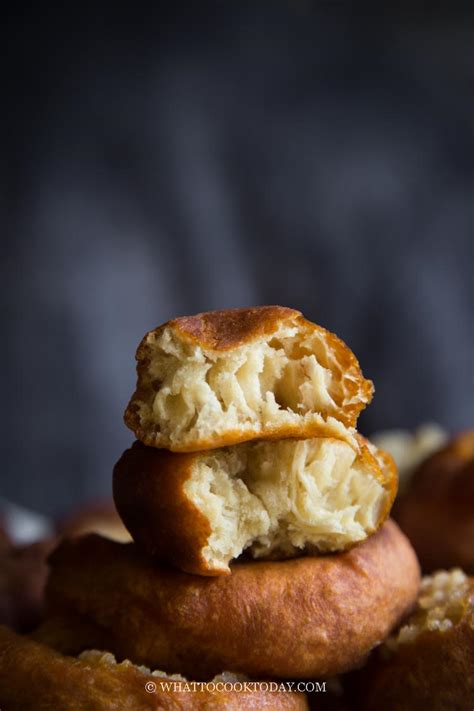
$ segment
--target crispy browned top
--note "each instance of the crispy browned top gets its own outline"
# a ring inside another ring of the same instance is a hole
[[[208,349],[220,351],[230,350],[250,342],[261,336],[273,334],[286,321],[296,326],[303,332],[318,332],[323,336],[326,343],[336,354],[339,368],[343,373],[350,371],[357,382],[353,387],[354,391],[367,405],[373,396],[373,383],[363,377],[358,360],[348,346],[336,335],[323,327],[308,320],[298,311],[291,308],[274,305],[211,311],[191,316],[185,316],[170,320],[145,334],[136,352],[136,358],[139,363],[148,358],[147,343],[148,337],[153,334],[157,336],[168,327],[183,339]]]
[[[160,431],[160,423],[142,415],[142,407],[145,403],[149,409],[159,383],[153,382],[150,377],[150,365],[157,342],[166,330],[175,341],[203,348],[205,355],[212,357],[226,356],[228,352],[254,342],[263,337],[269,339],[285,325],[296,329],[300,339],[315,335],[320,343],[316,348],[322,358],[322,364],[331,371],[335,386],[335,411],[329,413],[349,428],[355,427],[359,413],[371,401],[374,389],[371,381],[364,378],[357,358],[342,340],[326,329],[304,318],[300,312],[290,308],[278,306],[260,306],[251,308],[221,310],[173,319],[150,331],[142,338],[135,355],[137,363],[137,387],[125,411],[125,422],[140,441],[149,446],[169,448],[174,451],[194,451],[233,444],[258,438],[323,436],[327,433],[334,434],[334,428],[321,422],[310,421],[287,423],[257,425],[253,428],[236,427],[215,432],[207,437],[186,433],[177,442]]]
[[[289,308],[274,305],[211,311],[191,316],[186,316],[171,320],[162,326],[159,330],[170,327],[183,338],[196,343],[205,348],[224,351],[250,341],[259,336],[271,334],[277,330],[284,321],[293,319],[304,320],[300,312]]]

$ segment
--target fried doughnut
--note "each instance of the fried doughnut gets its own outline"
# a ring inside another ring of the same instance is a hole
[[[83,650],[73,634],[67,640],[68,616],[83,616],[106,635],[106,647],[120,658],[198,679],[207,679],[226,669],[256,678],[328,678],[359,665],[373,646],[386,637],[415,601],[419,584],[418,562],[408,541],[393,522],[387,522],[376,534],[347,552],[319,557],[306,557],[276,562],[259,561],[233,564],[231,575],[214,577],[194,576],[155,564],[133,544],[119,544],[94,535],[63,542],[50,558],[51,570],[47,592],[49,614],[56,617],[62,629],[56,634],[50,623],[36,632],[36,638],[71,654]]]
[[[414,613],[394,636],[390,637],[373,655],[368,665],[356,678],[356,683],[352,689],[354,697],[359,699],[359,708],[365,711],[418,711],[423,708],[432,711],[452,711],[470,709],[474,706],[474,578],[468,578],[460,569],[449,571],[441,571],[423,579],[419,598]]]
[[[410,539],[418,555],[423,570],[428,573],[440,568],[460,567],[469,573],[474,573],[474,429],[458,436],[445,447],[424,461],[414,473],[407,491],[397,502],[394,513],[397,520]]]
[[[288,558],[304,550],[310,553],[344,550],[374,533],[387,518],[396,492],[397,477],[393,460],[359,437],[359,453],[344,441],[327,438],[250,442],[205,452],[179,454],[145,446],[138,442],[124,453],[114,469],[114,496],[117,508],[133,538],[150,554],[187,572],[205,575],[230,573],[229,562],[247,549],[255,557]]]
[[[246,687],[244,681],[233,675],[225,673],[214,679],[208,686],[190,682],[180,676],[169,677],[163,673],[136,666],[127,661],[118,664],[112,654],[95,650],[84,651],[79,658],[65,656],[35,641],[18,635],[5,627],[0,627],[0,706],[3,711],[49,711],[56,709],[63,711],[108,711],[114,709],[132,709],[136,711],[177,711],[200,711],[222,709],[236,711],[260,708],[273,710],[302,711],[308,708],[304,695],[296,692],[273,690],[277,685],[268,684],[269,690],[250,684]]]
[[[305,319],[297,310],[277,306],[263,306],[253,308],[216,311],[172,320],[146,334],[137,350],[137,387],[125,412],[125,423],[144,444],[176,451],[194,451],[220,447],[260,438],[331,436],[353,441],[353,432],[359,412],[371,401],[374,385],[363,377],[357,359],[347,346],[333,334]]]

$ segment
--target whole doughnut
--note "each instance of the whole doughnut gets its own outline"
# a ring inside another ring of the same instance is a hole
[[[52,568],[47,593],[50,615],[57,617],[38,630],[36,637],[71,654],[81,650],[75,634],[68,635],[67,616],[79,616],[96,625],[109,650],[121,658],[173,673],[178,672],[196,679],[207,679],[224,669],[258,678],[325,678],[359,666],[370,650],[383,639],[410,609],[417,596],[420,577],[418,562],[409,542],[394,523],[389,521],[371,538],[345,553],[280,561],[238,563],[231,567],[231,575],[211,578],[191,575],[155,564],[143,555],[134,544],[119,544],[94,535],[62,543],[50,558]],[[87,639],[89,647],[95,639]]]

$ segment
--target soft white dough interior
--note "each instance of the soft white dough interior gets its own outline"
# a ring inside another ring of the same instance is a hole
[[[341,405],[352,404],[345,398],[343,378],[348,381],[353,377],[347,370],[343,373],[334,353],[325,341],[323,334],[317,331],[302,335],[296,326],[285,326],[272,335],[228,351],[211,351],[175,338],[172,329],[165,329],[157,339],[152,333],[149,343],[149,362],[146,374],[142,375],[141,386],[149,395],[139,404],[142,423],[146,426],[153,426],[172,442],[181,441],[188,436],[193,439],[204,439],[224,430],[249,430],[308,422],[311,418],[321,423],[328,420],[333,427],[335,436],[349,437],[347,429],[335,418]]]
[[[209,452],[198,457],[191,476],[185,483],[185,492],[190,499],[210,521],[212,531],[202,555],[215,567],[224,566],[249,546],[253,555],[259,557],[275,554],[292,555],[303,548],[323,552],[340,550],[366,537],[378,524],[381,509],[389,495],[371,470],[364,470],[352,447],[342,441],[326,438],[316,438],[307,440],[284,440],[269,442],[252,442]]]

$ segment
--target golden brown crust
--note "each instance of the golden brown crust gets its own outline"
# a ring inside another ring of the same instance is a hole
[[[474,430],[459,435],[446,446],[423,462],[414,473],[407,490],[397,502],[394,511],[395,517],[412,542],[419,557],[423,570],[428,573],[439,568],[462,567],[467,573],[474,573]]]
[[[166,687],[170,680],[166,677],[142,670],[130,664],[116,664],[109,654],[90,654],[84,659],[63,656],[44,645],[16,634],[5,627],[0,627],[0,705],[3,711],[106,711],[114,709],[177,711],[211,711],[217,709],[232,711],[260,708],[276,711],[283,710],[303,711],[308,708],[303,694],[285,692],[232,690],[230,686],[210,687],[188,686],[192,690],[187,692],[184,679],[181,688]]]
[[[381,517],[383,522],[390,511],[398,490],[398,480],[397,467],[393,458],[389,453],[377,447],[361,434],[357,433],[356,437],[359,447],[359,456],[363,465],[374,472],[390,493],[387,503],[387,509]]]
[[[136,441],[132,447],[124,452],[114,469],[113,489],[116,506],[126,526],[136,543],[156,559],[169,563],[186,572],[204,575],[226,574],[227,569],[213,570],[202,554],[212,531],[209,520],[193,503],[184,490],[185,483],[191,476],[193,465],[198,454],[180,454],[145,446]]]
[[[133,431],[137,439],[148,446],[163,447],[180,452],[197,451],[226,446],[255,439],[287,438],[291,437],[304,438],[320,436],[335,436],[335,428],[330,424],[318,422],[281,423],[277,426],[266,425],[264,429],[260,426],[253,428],[234,428],[189,442],[173,442],[161,443],[158,434],[142,423],[140,403],[146,402],[149,396],[149,385],[142,384],[150,362],[150,340],[156,340],[168,328],[181,340],[218,353],[223,353],[250,343],[259,337],[271,335],[287,322],[303,333],[319,333],[335,356],[344,396],[344,403],[339,403],[338,420],[350,430],[354,428],[360,413],[372,399],[374,388],[372,382],[363,377],[357,358],[341,339],[324,328],[305,319],[299,311],[282,306],[260,306],[251,308],[232,309],[201,313],[194,316],[173,319],[145,334],[136,351],[137,371],[137,387],[124,413],[125,424]]]
[[[218,568],[202,555],[212,531],[209,520],[192,501],[185,491],[185,485],[192,474],[192,470],[202,454],[181,454],[144,446],[139,442],[135,442],[132,447],[124,452],[114,469],[113,488],[116,506],[126,526],[136,543],[146,552],[158,560],[169,563],[186,572],[201,575],[216,575],[227,574],[231,571],[224,563]],[[367,440],[357,435],[360,448],[358,456],[359,466],[379,480],[389,494],[379,515],[377,530],[384,522],[388,516],[396,494],[397,486],[397,473],[393,459],[387,454],[373,447],[369,450]]]
[[[285,320],[302,317],[300,312],[290,308],[278,306],[261,306],[250,308],[240,308],[207,312],[202,313],[192,316],[181,317],[167,322],[156,330],[163,331],[166,327],[170,327],[176,332],[180,334],[182,338],[202,347],[220,351],[225,351],[248,343],[258,337],[273,334]]]
[[[474,583],[472,578],[469,595],[471,600],[461,621],[446,631],[425,631],[413,641],[399,645],[396,652],[389,655],[384,649],[376,650],[367,666],[354,679],[349,690],[359,701],[358,707],[364,711],[417,711],[422,708],[437,711],[462,711],[474,707]]]
[[[384,638],[411,607],[417,595],[419,580],[418,563],[409,543],[393,522],[387,522],[377,534],[347,553],[317,557],[298,558],[282,562],[257,562],[234,564],[231,575],[211,578],[190,575],[155,565],[132,544],[122,545],[93,536],[63,543],[51,556],[52,571],[48,587],[49,613],[57,611],[84,616],[107,633],[107,648],[122,658],[170,672],[179,672],[197,679],[210,678],[224,668],[254,677],[297,678],[326,678],[358,666],[372,647]]]

